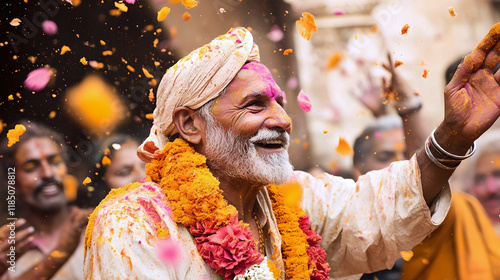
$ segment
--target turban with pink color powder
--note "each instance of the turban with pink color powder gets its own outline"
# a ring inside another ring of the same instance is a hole
[[[187,107],[194,110],[198,109],[211,100],[218,97],[237,74],[243,65],[248,61],[260,61],[258,46],[253,43],[253,37],[247,29],[239,27],[230,29],[227,33],[216,38],[209,43],[193,51],[188,55],[180,60],[166,72],[161,81],[157,93],[156,108],[153,113],[154,121],[149,137],[138,147],[137,154],[141,160],[148,162],[154,158],[154,152],[162,148],[168,142],[170,137],[178,132],[172,119],[173,111],[179,107]]]

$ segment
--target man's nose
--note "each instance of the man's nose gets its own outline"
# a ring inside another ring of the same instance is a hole
[[[41,177],[45,179],[49,179],[54,177],[55,173],[54,167],[48,162],[49,161],[44,160],[42,161],[41,162],[41,168],[40,166],[41,173]]]
[[[265,122],[265,126],[270,129],[274,129],[278,128],[283,130],[290,134],[291,133],[292,125],[290,117],[288,116],[283,107],[280,106],[276,104],[276,105],[272,107],[269,111],[269,115]]]

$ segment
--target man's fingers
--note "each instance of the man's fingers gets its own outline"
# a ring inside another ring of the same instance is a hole
[[[500,62],[500,42],[497,42],[496,44],[487,54],[483,64],[482,67],[493,72],[495,68]]]
[[[496,82],[500,84],[500,70],[498,70],[494,75],[494,77],[496,81]]]
[[[29,238],[29,237],[34,236],[35,228],[31,226],[21,231],[16,233],[16,243],[22,241]]]
[[[461,63],[460,63],[451,80],[446,87],[448,91],[450,89],[454,91],[458,91],[459,88],[463,87],[468,80],[472,72],[472,62],[471,55],[467,55]]]
[[[473,70],[472,68],[473,72],[477,71],[484,61],[486,56],[491,49],[500,41],[500,23],[496,23],[490,30],[487,35],[483,38],[473,51],[471,54]]]

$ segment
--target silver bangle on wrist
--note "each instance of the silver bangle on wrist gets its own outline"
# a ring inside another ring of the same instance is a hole
[[[430,136],[432,145],[442,154],[450,158],[451,159],[458,160],[462,160],[466,159],[470,157],[474,154],[476,150],[476,145],[474,141],[473,144],[466,154],[462,156],[453,154],[447,151],[438,144],[435,138],[435,133],[436,129],[434,129],[431,134]]]
[[[430,144],[431,146],[430,137],[428,137],[424,146],[425,146],[425,151],[429,159],[437,166],[443,169],[448,170],[453,170],[457,168],[460,163],[460,160],[457,165],[453,166],[448,166],[442,163],[434,156],[430,150]]]

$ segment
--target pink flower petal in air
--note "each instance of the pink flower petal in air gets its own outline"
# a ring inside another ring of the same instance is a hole
[[[375,137],[379,139],[383,137],[382,136],[380,132],[376,131],[375,130],[374,135]]]
[[[58,27],[56,23],[50,20],[45,20],[44,22],[43,20],[42,27],[43,31],[48,35],[52,36],[56,34],[58,31]]]
[[[135,4],[135,0],[126,0],[126,3],[131,4]]]
[[[301,90],[298,96],[297,95],[297,100],[301,109],[305,111],[305,112],[309,112],[310,111],[312,106],[310,101],[308,97],[306,96],[302,90]]]
[[[287,87],[291,89],[295,89],[297,88],[299,83],[298,84],[298,80],[297,77],[292,77],[287,80]]]
[[[174,240],[171,238],[166,238],[168,239],[163,239],[158,242],[157,245],[157,249],[158,255],[161,261],[166,265],[177,265],[181,260],[181,253],[180,246],[179,242]]]
[[[342,9],[335,9],[334,12],[335,15],[344,15],[345,13],[346,12]]]
[[[267,38],[271,41],[273,42],[277,42],[281,41],[284,37],[284,33],[280,27],[276,25],[275,24],[272,28],[271,26],[271,31],[267,34]]]
[[[29,73],[24,83],[27,89],[34,91],[39,91],[45,88],[49,81],[51,76],[50,70],[51,69],[47,67],[43,67],[34,70]]]

